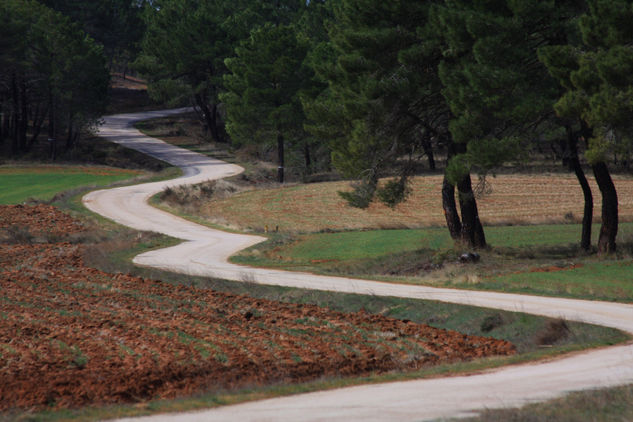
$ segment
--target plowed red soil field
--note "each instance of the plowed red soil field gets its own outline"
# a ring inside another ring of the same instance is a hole
[[[0,246],[0,410],[51,407],[58,408],[174,397],[205,391],[275,383],[301,382],[328,376],[348,376],[409,369],[494,355],[509,355],[515,353],[514,345],[504,341],[467,335],[362,312],[345,314],[314,306],[281,303],[166,283],[125,274],[110,274],[84,266],[81,245],[61,241],[57,243],[18,242],[6,233],[12,225],[28,225],[33,233],[44,232],[61,237],[81,230],[82,225],[52,207],[2,206],[0,210],[0,231],[5,231],[4,242]]]

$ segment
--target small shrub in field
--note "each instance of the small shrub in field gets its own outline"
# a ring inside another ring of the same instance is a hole
[[[433,255],[432,259],[432,263],[439,266],[443,265],[445,262],[449,261],[454,260],[455,256],[456,255],[454,250],[452,249],[438,249]]]
[[[570,330],[566,322],[561,319],[548,322],[544,330],[537,334],[536,341],[537,345],[552,345],[561,340],[566,338],[570,334]]]
[[[369,183],[363,182],[352,183],[353,190],[348,192],[346,191],[339,191],[338,193],[340,197],[347,201],[348,205],[355,208],[365,209],[368,208],[372,201],[375,190],[375,185]]]
[[[6,243],[15,244],[29,244],[33,242],[34,238],[30,231],[28,227],[13,225],[2,230],[2,235],[0,235],[0,238],[4,238]]]
[[[393,209],[397,205],[403,201],[410,194],[410,189],[404,180],[400,179],[401,180],[392,180],[387,182],[384,186],[377,190],[377,195],[381,202]]]
[[[217,199],[225,198],[241,190],[237,185],[221,180],[219,181],[208,181],[197,185],[179,186],[165,189],[160,195],[160,200],[171,205],[186,206],[197,206],[211,199]]]
[[[489,332],[498,327],[502,326],[504,323],[502,316],[498,313],[489,316],[485,318],[482,322],[480,327],[481,331],[485,333]]]
[[[161,192],[160,197],[161,201],[167,202],[169,203],[176,202],[177,194],[176,196],[175,189],[168,187],[163,191]]]

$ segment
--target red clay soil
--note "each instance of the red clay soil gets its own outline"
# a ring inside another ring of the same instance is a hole
[[[514,345],[504,341],[462,334],[364,312],[342,313],[311,305],[289,304],[167,283],[123,274],[110,274],[84,266],[81,256],[83,246],[66,243],[0,243],[0,410],[78,407],[82,405],[131,402],[188,395],[200,392],[276,383],[292,383],[332,376],[351,376],[399,370],[412,370],[427,366],[488,356],[515,354]],[[6,228],[6,216],[39,229],[57,227],[64,231],[79,227],[47,207],[0,207],[0,224]],[[55,225],[41,223],[54,217]]]
[[[555,272],[562,271],[571,270],[583,267],[583,264],[571,264],[573,265],[565,266],[554,266],[556,265],[546,267],[534,268],[529,270],[529,272]]]
[[[42,204],[32,206],[14,205],[0,206],[0,229],[4,229],[14,227],[28,228],[29,232],[34,235],[40,235],[48,233],[58,235],[63,235],[80,233],[84,230],[84,226],[78,221],[66,214],[60,211],[54,206]]]

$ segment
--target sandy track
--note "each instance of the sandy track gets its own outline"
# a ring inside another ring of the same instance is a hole
[[[138,264],[193,275],[211,276],[232,280],[331,291],[425,299],[495,308],[588,322],[621,329],[633,334],[633,305],[486,292],[465,291],[385,283],[372,281],[252,268],[229,264],[226,258],[241,249],[263,241],[263,237],[233,234],[211,229],[182,219],[147,205],[147,199],[167,187],[195,183],[230,176],[242,171],[241,167],[178,148],[145,136],[131,127],[132,122],[183,111],[172,110],[160,112],[148,112],[107,117],[100,134],[104,138],[151,155],[182,168],[185,176],[173,180],[92,192],[84,197],[84,204],[93,211],[122,224],[136,229],[154,231],[185,240],[181,245],[139,255],[133,261]],[[507,367],[477,375],[362,386],[252,402],[200,412],[147,417],[153,421],[389,421],[415,421],[471,414],[479,409],[513,406],[556,397],[572,391],[633,383],[633,344],[629,344],[578,354],[548,362]]]

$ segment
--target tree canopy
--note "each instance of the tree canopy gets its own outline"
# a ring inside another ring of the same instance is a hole
[[[102,46],[85,34],[79,25],[71,22],[69,18],[44,6],[38,2],[30,0],[8,0],[0,3],[0,18],[4,21],[0,28],[3,46],[0,58],[0,103],[3,119],[0,139],[8,138],[12,140],[11,154],[27,151],[37,138],[44,122],[48,123],[49,138],[55,140],[65,132],[67,148],[72,146],[80,130],[85,126],[94,124],[105,110],[110,75],[107,69]],[[51,150],[54,156],[55,148],[54,143]]]
[[[307,44],[298,38],[295,30],[292,26],[267,24],[251,32],[251,36],[236,48],[236,56],[225,61],[230,71],[225,77],[226,92],[222,97],[227,109],[227,130],[235,143],[276,142],[278,151],[278,181],[283,184],[285,163],[284,152],[286,142],[295,143],[305,137],[303,128],[304,116],[300,101],[300,94],[311,81],[310,69],[304,65],[307,51]]]

